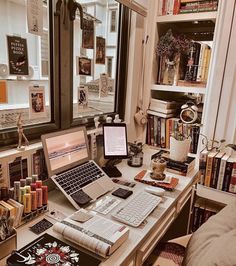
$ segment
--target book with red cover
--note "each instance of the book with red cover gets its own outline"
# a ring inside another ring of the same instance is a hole
[[[85,265],[95,266],[100,265],[101,261],[77,249],[62,241],[46,233],[41,236],[35,240],[19,250],[14,252],[7,260],[7,265],[11,266],[22,265],[35,265],[33,266],[40,265],[46,266],[55,265],[68,265],[72,266]]]
[[[177,185],[179,181],[179,179],[174,177],[171,177],[171,179],[170,183],[159,182],[158,180],[154,180],[150,181],[145,180],[144,178],[147,172],[147,170],[142,170],[141,172],[137,174],[134,178],[134,180],[139,182],[153,186],[160,187],[164,189],[172,191],[173,190],[174,190]]]

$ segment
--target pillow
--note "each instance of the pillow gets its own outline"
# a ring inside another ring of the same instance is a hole
[[[236,201],[235,201],[223,208],[220,212],[213,216],[195,232],[193,234],[187,246],[185,257],[183,262],[183,266],[225,266],[231,266],[236,265]]]

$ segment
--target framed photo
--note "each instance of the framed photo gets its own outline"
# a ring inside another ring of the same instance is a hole
[[[84,57],[78,57],[78,74],[80,75],[91,76],[92,74],[92,60],[88,58]]]
[[[90,49],[94,49],[94,22],[95,21],[91,20],[84,19],[83,22],[82,40],[82,48]]]
[[[101,37],[96,37],[96,64],[105,64],[105,38]]]
[[[29,89],[29,117],[32,118],[46,117],[45,97],[45,90],[44,86],[30,86]]]
[[[82,86],[78,87],[78,106],[79,108],[83,107],[81,108],[87,107],[88,103],[88,87],[86,86],[80,85]]]

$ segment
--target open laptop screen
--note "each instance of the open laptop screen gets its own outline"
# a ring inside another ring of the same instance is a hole
[[[50,176],[64,171],[72,168],[86,161],[88,161],[89,157],[87,138],[87,135],[85,127],[78,127],[80,128],[75,128],[48,134],[42,136],[42,140],[48,171]]]

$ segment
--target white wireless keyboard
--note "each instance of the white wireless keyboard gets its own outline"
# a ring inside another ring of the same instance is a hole
[[[121,222],[129,225],[134,227],[138,227],[147,217],[157,206],[161,201],[161,198],[159,197],[146,192],[142,192],[132,199],[125,205],[119,209],[114,213],[112,213],[112,217],[117,220]]]

